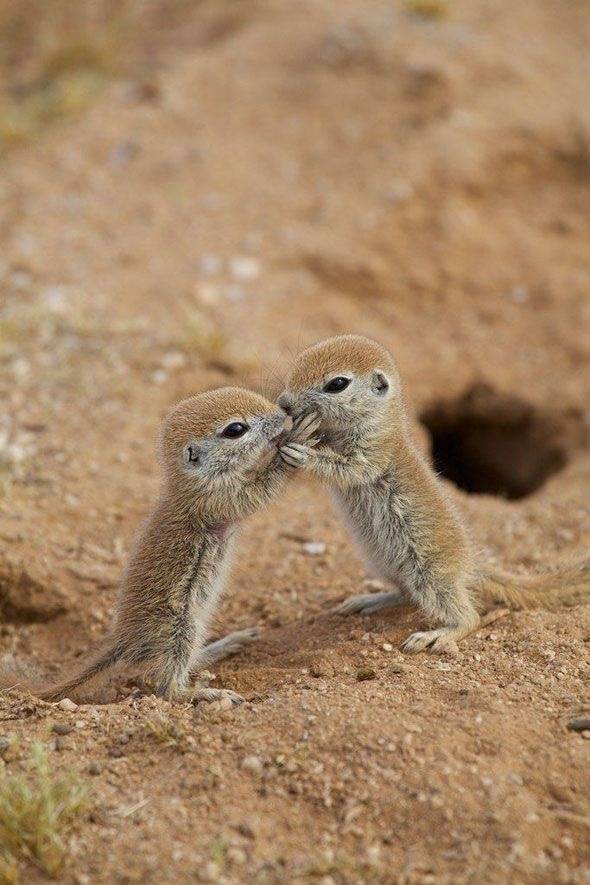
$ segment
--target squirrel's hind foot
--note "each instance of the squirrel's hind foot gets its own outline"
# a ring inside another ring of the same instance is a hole
[[[445,627],[427,631],[419,631],[412,634],[402,643],[401,650],[406,653],[415,653],[426,651],[436,654],[444,654],[455,656],[459,653],[457,642],[472,631],[472,627],[460,628]]]
[[[345,615],[355,614],[368,615],[404,604],[404,599],[403,594],[399,591],[390,591],[356,595],[347,599],[332,610],[334,614]]]
[[[233,691],[228,689],[208,688],[202,688],[193,693],[192,698],[192,703],[197,705],[200,701],[209,703],[215,701],[222,701],[228,699],[232,706],[238,706],[245,702],[245,698]]]

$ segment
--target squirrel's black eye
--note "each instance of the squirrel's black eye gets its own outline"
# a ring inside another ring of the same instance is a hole
[[[227,438],[234,439],[242,436],[249,430],[249,426],[247,424],[240,422],[232,422],[223,429],[220,436]]]
[[[349,386],[351,380],[343,376],[339,376],[334,378],[330,381],[324,386],[323,391],[329,393],[338,393],[342,391]]]

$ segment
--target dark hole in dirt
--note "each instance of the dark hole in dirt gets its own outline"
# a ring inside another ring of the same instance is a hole
[[[420,419],[431,435],[432,457],[436,471],[470,493],[498,495],[513,500],[524,498],[539,489],[547,479],[565,466],[572,450],[586,433],[581,415],[573,410],[566,412],[543,412],[518,397],[502,394],[485,384],[476,384],[458,398],[438,401],[423,412]]]

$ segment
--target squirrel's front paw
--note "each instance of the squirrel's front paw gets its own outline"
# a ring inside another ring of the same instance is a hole
[[[319,441],[316,439],[311,439],[320,428],[321,420],[315,411],[304,415],[296,419],[288,436],[288,443],[294,442],[297,443],[306,443],[308,447],[314,445]]]
[[[288,442],[279,448],[279,454],[282,460],[291,467],[300,468],[306,465],[312,454],[312,450],[310,446],[292,442]]]

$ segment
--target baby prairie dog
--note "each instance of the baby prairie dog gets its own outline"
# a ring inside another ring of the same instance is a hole
[[[286,389],[279,398],[279,405],[294,417],[318,415],[320,444],[312,448],[296,441],[282,455],[293,465],[297,464],[331,484],[338,505],[369,564],[381,578],[395,585],[397,590],[354,597],[339,608],[342,613],[357,612],[369,613],[394,606],[408,598],[440,627],[410,635],[401,646],[406,652],[445,651],[473,630],[480,620],[473,599],[474,588],[487,590],[494,599],[522,604],[527,593],[544,589],[555,593],[590,586],[590,569],[588,561],[560,573],[524,580],[500,573],[489,574],[479,570],[466,531],[445,490],[411,439],[403,400],[400,376],[393,358],[380,344],[360,336],[344,335],[318,343],[298,355]],[[517,583],[524,584],[523,590],[512,589]]]
[[[244,636],[240,633],[203,648],[209,624],[225,584],[231,556],[240,522],[272,500],[290,469],[279,455],[279,444],[288,452],[290,442],[309,442],[314,422],[306,422],[307,428],[284,431],[286,414],[256,393],[237,388],[224,388],[186,398],[172,409],[164,421],[160,446],[163,479],[159,499],[138,536],[125,571],[113,630],[105,650],[81,674],[41,694],[50,700],[60,697],[117,664],[140,668],[156,681],[156,694],[167,697],[184,694],[192,670],[232,652]],[[241,699],[233,693],[227,693],[237,702]]]

